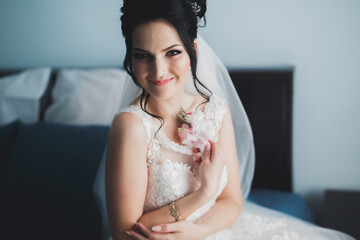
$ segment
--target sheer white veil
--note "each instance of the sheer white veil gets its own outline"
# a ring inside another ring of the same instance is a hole
[[[223,64],[208,44],[198,35],[197,41],[198,49],[198,56],[197,75],[201,82],[205,84],[214,94],[226,100],[231,112],[234,126],[239,166],[239,170],[241,182],[243,200],[246,200],[249,193],[254,172],[255,159],[253,137],[249,121],[227,70]],[[105,194],[105,169],[106,147],[95,180],[94,191],[95,195],[102,217],[104,239],[108,239],[110,234],[107,217]],[[121,97],[119,105],[119,110],[127,105],[136,97],[140,94],[139,88],[133,82],[130,76],[126,76],[124,88],[119,90]],[[191,74],[189,74],[189,78],[184,87],[184,91],[191,93],[197,93],[191,79]]]

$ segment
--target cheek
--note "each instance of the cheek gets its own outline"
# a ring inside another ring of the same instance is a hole
[[[146,76],[146,71],[147,67],[145,65],[138,62],[133,62],[133,71],[137,81],[139,83],[142,88],[146,88],[146,81],[144,80]]]
[[[145,64],[141,63],[142,62],[133,61],[133,71],[137,79],[140,80],[141,78],[146,72],[147,66],[146,68]]]
[[[174,68],[179,75],[186,75],[189,73],[190,63],[190,58],[187,56],[179,59],[173,64]]]

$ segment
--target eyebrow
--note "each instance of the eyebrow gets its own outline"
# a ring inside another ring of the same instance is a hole
[[[165,52],[177,46],[182,46],[179,44],[174,44],[162,50],[162,52]],[[140,51],[144,52],[149,53],[149,52],[143,49],[139,48],[133,48],[133,50]]]

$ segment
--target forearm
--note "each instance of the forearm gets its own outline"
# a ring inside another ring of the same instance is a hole
[[[209,210],[210,211],[195,223],[201,225],[204,227],[206,235],[203,237],[210,235],[228,227],[234,223],[239,216],[242,209],[242,204],[232,199],[220,199],[222,200],[217,200],[215,205]],[[221,219],[221,221],[218,220]]]
[[[211,196],[200,188],[200,189],[180,199],[175,202],[176,208],[182,218],[185,219],[189,216],[195,211],[210,200]],[[163,207],[144,214],[138,221],[147,227],[150,228],[153,226],[160,224],[167,223],[175,222],[175,218],[171,216],[168,204]]]

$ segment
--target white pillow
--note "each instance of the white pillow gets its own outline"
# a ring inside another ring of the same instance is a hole
[[[37,69],[30,69],[17,74],[14,74],[0,78],[0,125],[6,124],[18,119],[26,123],[34,123],[39,120],[40,104],[40,100],[45,91],[48,84],[51,72],[51,68],[39,68]]]
[[[98,125],[110,125],[114,115],[118,109],[121,96],[118,94],[121,89],[126,86],[129,79],[126,71],[118,69],[64,69],[59,72],[52,94],[53,104],[45,111],[45,121],[70,124],[85,125],[95,124]]]

